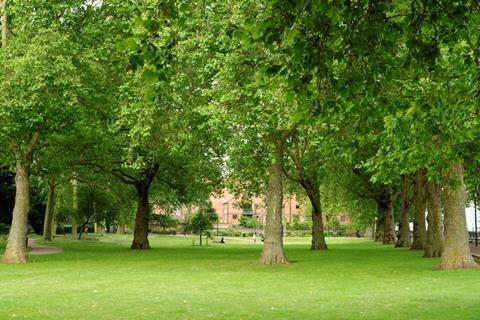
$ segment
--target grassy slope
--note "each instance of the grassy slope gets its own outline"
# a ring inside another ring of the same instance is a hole
[[[480,315],[480,270],[449,271],[445,272],[433,271],[439,259],[421,259],[421,252],[393,248],[366,241],[332,240],[328,252],[310,252],[306,240],[294,239],[287,247],[287,253],[293,264],[286,266],[260,266],[255,263],[261,251],[261,244],[255,246],[244,240],[228,240],[226,245],[214,244],[208,247],[192,247],[190,238],[161,237],[152,239],[153,250],[145,252],[130,251],[126,240],[115,243],[97,242],[57,241],[51,244],[65,247],[65,254],[32,257],[27,265],[0,265],[0,319],[237,319],[478,319]]]

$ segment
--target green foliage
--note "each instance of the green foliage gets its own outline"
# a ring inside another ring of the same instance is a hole
[[[179,221],[167,214],[152,214],[150,217],[150,221],[155,222],[153,223],[158,223],[163,230],[165,230],[168,228],[172,228],[176,227],[179,223]]]
[[[8,0],[8,44],[0,50],[0,169],[13,170],[15,162],[27,165],[35,179],[56,179],[61,184],[56,214],[58,222],[101,220],[121,224],[132,221],[134,189],[142,186],[153,201],[165,207],[191,206],[203,201],[226,183],[232,191],[247,198],[266,192],[266,167],[272,162],[272,150],[278,145],[284,146],[284,175],[298,185],[287,187],[297,192],[301,186],[310,196],[320,197],[324,212],[349,214],[356,229],[368,226],[374,221],[377,203],[397,193],[400,175],[410,175],[418,169],[426,169],[430,179],[445,183],[446,166],[451,160],[464,163],[469,197],[477,196],[480,184],[479,129],[480,71],[479,6],[475,1],[329,1],[216,0],[200,1],[81,1]],[[200,234],[211,227],[214,218],[210,210],[203,208],[193,216],[187,227]],[[80,190],[78,213],[72,210],[72,191],[68,183],[73,177],[93,186],[90,191]],[[166,217],[155,217],[165,229],[174,223]],[[31,212],[38,217],[42,201],[36,198]],[[35,181],[36,194],[46,196],[41,182]],[[251,227],[257,223],[242,216],[241,225]],[[300,228],[301,222],[295,221],[290,228]],[[112,176],[125,186],[113,182]]]
[[[206,231],[212,228],[214,223],[217,221],[217,215],[210,203],[206,204],[194,214],[191,218],[189,222],[191,227],[190,227],[193,233],[201,235]]]
[[[294,222],[287,224],[287,229],[290,230],[311,230],[312,226],[312,222],[310,221],[294,221]]]
[[[258,225],[258,221],[256,217],[255,216],[251,216],[241,215],[239,220],[240,224],[239,225],[243,227],[250,228],[256,228]]]
[[[9,225],[4,223],[0,223],[0,234],[4,235],[7,234],[8,234],[9,229],[10,229]]]

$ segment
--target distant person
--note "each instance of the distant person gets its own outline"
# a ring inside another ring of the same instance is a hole
[[[252,237],[254,243],[256,243],[256,233],[254,233]]]
[[[224,244],[225,243],[224,238],[225,237],[221,237],[220,242],[218,242]]]

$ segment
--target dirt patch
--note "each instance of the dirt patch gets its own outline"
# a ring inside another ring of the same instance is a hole
[[[27,254],[32,255],[53,254],[57,253],[61,253],[65,250],[62,248],[36,244],[34,240],[28,240],[28,245],[32,250]]]

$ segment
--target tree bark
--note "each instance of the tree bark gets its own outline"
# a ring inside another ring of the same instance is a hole
[[[115,233],[120,234],[125,234],[125,225],[123,224],[119,224],[117,227],[117,232]]]
[[[391,194],[389,194],[384,203],[383,202],[385,215],[384,218],[383,243],[384,244],[395,244],[395,232],[394,228],[393,211],[393,200],[391,196]]]
[[[12,222],[8,237],[7,244],[2,260],[5,263],[27,263],[26,240],[28,225],[29,201],[30,184],[29,179],[30,174],[28,166],[21,160],[17,160],[16,168],[15,181],[16,190],[15,201],[12,217]]]
[[[410,225],[409,227],[410,219],[410,209],[411,205],[409,193],[410,193],[410,182],[408,178],[403,174],[401,178],[402,182],[402,191],[401,189],[402,197],[402,209],[399,226],[399,236],[396,243],[395,247],[410,247],[412,244],[410,236]]]
[[[60,192],[55,192],[56,196],[54,201],[55,205],[54,206],[54,210],[52,216],[52,222],[51,226],[52,230],[52,237],[56,236],[57,234],[57,225],[58,227],[57,220],[57,216],[60,206],[61,200],[60,195],[62,191],[61,189]]]
[[[94,232],[95,236],[101,235],[103,232],[103,227],[101,223],[97,222],[95,222],[94,225]]]
[[[377,204],[378,207],[377,208],[378,216],[376,221],[375,232],[374,241],[377,242],[383,241],[384,235],[384,221],[385,213],[382,207],[381,207]]]
[[[425,248],[425,252],[424,257],[441,257],[443,249],[443,227],[441,211],[441,187],[438,183],[431,181],[427,181],[427,201],[428,213],[427,218],[428,226],[426,238]]]
[[[441,259],[439,269],[453,269],[478,267],[473,259],[470,251],[467,232],[465,209],[466,197],[463,174],[464,169],[462,164],[457,162],[450,162],[447,176],[448,181],[444,189],[444,213],[445,235],[445,244]]]
[[[274,154],[274,159],[268,168],[268,178],[269,176],[267,195],[267,211],[265,229],[265,239],[261,258],[259,263],[264,264],[285,264],[289,263],[284,253],[283,242],[282,217],[283,199],[283,146],[284,142],[282,137],[277,136],[273,138]]]
[[[76,216],[76,213],[78,209],[78,183],[76,179],[72,179],[72,208]],[[78,225],[75,217],[72,217],[72,221],[71,230],[72,238],[75,239],[78,237]]]
[[[7,38],[8,30],[7,19],[6,6],[7,0],[0,0],[0,11],[1,17],[0,15],[1,35],[1,41],[2,47],[6,47],[7,46],[7,42],[8,36]]]
[[[426,238],[426,223],[425,219],[426,201],[426,173],[424,169],[420,169],[415,172],[415,193],[414,198],[415,216],[413,232],[413,241],[411,249],[416,250],[423,250],[425,246]]]
[[[52,239],[52,226],[54,206],[55,188],[56,187],[55,183],[55,179],[53,177],[48,180],[49,189],[47,198],[47,202],[44,220],[44,224],[43,235],[44,240],[51,241]]]
[[[135,219],[134,236],[131,247],[131,249],[150,249],[148,237],[148,228],[150,211],[148,199],[148,195],[150,184],[147,182],[140,182],[136,184],[137,196],[137,207]]]
[[[321,198],[319,190],[319,186],[314,182],[310,182],[306,191],[312,206],[312,233],[311,250],[324,250],[328,249],[325,239],[324,230],[323,218],[321,204]]]

